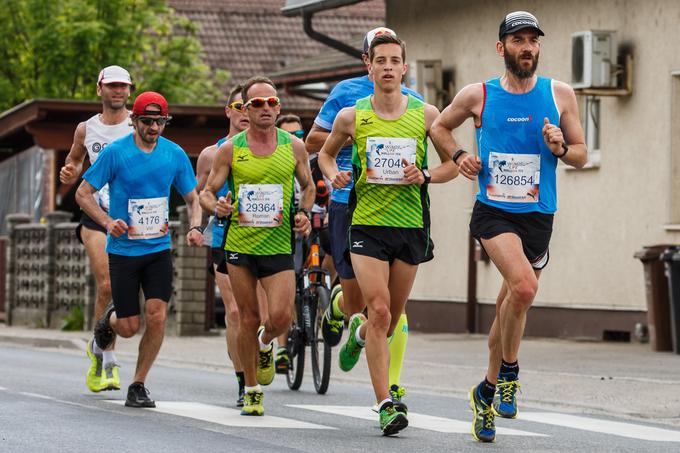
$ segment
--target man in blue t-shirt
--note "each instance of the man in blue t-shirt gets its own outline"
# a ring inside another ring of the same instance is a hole
[[[173,269],[170,250],[171,246],[168,218],[170,189],[172,185],[183,195],[188,207],[192,226],[186,237],[188,245],[202,245],[201,212],[195,187],[197,183],[190,161],[182,147],[160,136],[169,119],[167,102],[163,96],[154,92],[145,92],[136,97],[131,117],[134,132],[113,142],[103,149],[95,163],[88,169],[76,194],[77,202],[89,217],[107,230],[106,250],[109,256],[109,269],[113,302],[107,308],[95,327],[94,342],[103,350],[110,348],[117,334],[128,339],[139,331],[140,323],[139,289],[143,289],[145,300],[145,331],[140,343],[140,350],[133,382],[129,387],[125,405],[131,407],[155,407],[155,402],[149,398],[144,382],[163,341],[167,305],[172,293]],[[99,205],[93,195],[106,184],[109,185],[110,200],[108,214]]]
[[[322,331],[325,341],[332,346],[337,345],[342,337],[343,322],[353,315],[364,310],[365,304],[349,259],[347,235],[349,228],[348,200],[353,184],[352,180],[344,188],[334,188],[329,209],[329,227],[331,252],[338,277],[341,285],[334,287],[331,296],[331,303],[322,320]],[[305,142],[307,151],[311,154],[318,153],[329,135],[336,117],[344,107],[353,107],[358,99],[374,94],[374,85],[368,74],[339,82],[330,93],[317,116]],[[391,359],[389,373],[390,390],[394,399],[399,401],[406,391],[399,386],[400,376],[408,335],[408,325],[405,312],[397,324],[389,342]],[[338,170],[352,176],[352,144],[350,140],[340,151],[336,159]],[[367,32],[363,44],[363,61],[368,66],[368,51],[373,38],[382,34],[397,35],[393,30],[383,27],[379,27]],[[424,100],[420,94],[402,85],[402,93],[412,95],[419,99]]]

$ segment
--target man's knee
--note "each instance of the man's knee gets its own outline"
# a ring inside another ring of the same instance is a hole
[[[389,307],[386,303],[380,303],[374,300],[369,309],[369,315],[368,317],[370,325],[375,328],[386,331],[390,329],[392,319]]]
[[[253,332],[257,330],[261,323],[260,315],[256,312],[251,310],[245,310],[239,312],[241,330],[245,333],[248,332]]]
[[[165,324],[166,318],[167,306],[164,302],[158,303],[151,303],[147,302],[145,313],[145,320],[147,327],[152,328],[163,328]]]
[[[225,305],[226,316],[225,314],[225,320],[228,326],[236,326],[239,324],[240,320],[239,312],[238,308],[235,303]]]
[[[97,297],[99,300],[103,300],[107,302],[111,299],[112,295],[111,282],[107,275],[106,277],[101,279],[97,284]]]
[[[511,299],[514,304],[514,308],[518,310],[527,310],[532,304],[538,289],[538,281],[534,275],[532,275],[524,278],[513,284],[510,289],[513,296]]]
[[[115,332],[120,336],[124,338],[129,338],[135,335],[139,331],[140,325],[140,321],[139,316],[133,316],[126,318],[120,318],[116,319],[115,326]]]

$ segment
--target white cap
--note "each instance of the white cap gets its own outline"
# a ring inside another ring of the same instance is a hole
[[[365,54],[368,54],[369,49],[372,42],[375,37],[383,34],[387,34],[391,35],[395,37],[397,36],[396,32],[388,28],[384,27],[378,27],[373,29],[366,33],[363,44],[363,50]]]
[[[105,68],[100,71],[98,78],[97,84],[124,83],[132,85],[131,78],[129,72],[125,69],[121,67],[116,65],[112,65]]]

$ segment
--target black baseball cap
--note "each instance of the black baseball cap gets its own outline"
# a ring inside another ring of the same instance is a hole
[[[540,29],[538,21],[536,17],[530,13],[525,11],[517,11],[507,14],[501,23],[499,29],[499,40],[502,40],[505,35],[513,33],[526,28],[534,28],[540,36],[545,36],[544,32]]]

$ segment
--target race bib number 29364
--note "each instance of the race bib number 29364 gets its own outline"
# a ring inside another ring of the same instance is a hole
[[[238,210],[239,226],[260,227],[277,227],[281,225],[283,220],[283,186],[280,184],[240,184],[238,194]]]

